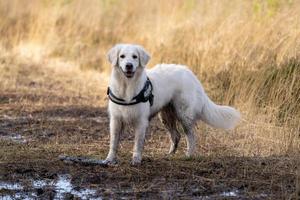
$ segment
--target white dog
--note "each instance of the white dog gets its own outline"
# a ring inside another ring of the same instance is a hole
[[[141,163],[145,136],[151,118],[158,113],[163,124],[165,125],[169,132],[171,144],[169,153],[175,153],[180,139],[180,134],[175,123],[179,123],[183,128],[186,137],[187,147],[186,156],[192,156],[195,150],[195,135],[193,129],[197,120],[201,120],[212,126],[217,128],[230,129],[234,128],[240,118],[239,112],[231,107],[217,105],[209,99],[197,77],[186,66],[171,64],[160,64],[149,70],[144,70],[150,58],[149,54],[140,45],[124,44],[118,44],[111,49],[108,53],[108,59],[112,66],[112,72],[108,92],[109,99],[110,135],[110,148],[105,163],[110,164],[116,162],[116,155],[120,137],[125,125],[130,125],[134,128],[135,136],[133,152],[132,164],[136,165]]]

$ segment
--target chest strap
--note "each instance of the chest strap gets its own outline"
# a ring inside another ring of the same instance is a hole
[[[147,76],[147,79],[142,90],[134,97],[132,99],[130,102],[126,102],[124,99],[116,97],[113,93],[111,89],[108,86],[107,92],[108,98],[114,103],[120,105],[127,106],[134,105],[140,103],[144,103],[148,101],[149,101],[151,107],[153,105],[154,95],[152,94],[153,88],[152,84],[149,78]]]

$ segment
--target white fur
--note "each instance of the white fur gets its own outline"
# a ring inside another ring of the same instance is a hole
[[[240,113],[232,107],[216,105],[206,94],[201,84],[195,75],[185,66],[173,64],[160,64],[149,70],[145,70],[145,66],[150,58],[147,52],[141,46],[126,44],[120,44],[111,49],[108,54],[109,61],[111,62],[113,67],[110,82],[110,87],[114,94],[120,98],[124,99],[128,102],[141,91],[148,76],[153,86],[154,104],[150,107],[149,102],[136,104],[131,106],[122,106],[109,101],[110,129],[110,150],[106,160],[108,163],[115,162],[119,140],[119,136],[126,125],[132,125],[135,131],[135,140],[132,164],[139,164],[141,161],[145,136],[149,123],[149,119],[160,112],[160,118],[165,125],[169,132],[171,141],[170,153],[175,153],[180,137],[179,131],[177,129],[176,122],[182,125],[187,141],[187,155],[190,156],[194,154],[196,141],[193,128],[197,120],[201,120],[216,128],[233,129],[240,119]],[[124,75],[123,63],[127,63],[130,62],[134,65],[135,73],[133,77],[129,78]],[[132,54],[137,54],[139,62],[132,60]],[[126,54],[125,58],[120,61],[120,54]]]

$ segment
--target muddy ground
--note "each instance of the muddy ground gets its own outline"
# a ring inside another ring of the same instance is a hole
[[[130,166],[131,151],[133,140],[133,136],[130,130],[123,135],[120,148],[118,165],[112,167],[86,166],[65,163],[59,160],[59,155],[84,156],[90,158],[103,159],[107,154],[109,137],[107,108],[89,102],[89,96],[68,96],[69,92],[57,94],[54,89],[45,83],[41,85],[33,81],[22,81],[25,90],[12,89],[2,90],[0,96],[0,199],[297,199],[296,194],[297,180],[299,176],[297,172],[297,157],[286,155],[264,157],[256,156],[234,156],[226,154],[226,149],[219,148],[219,154],[206,154],[190,159],[184,157],[185,144],[182,139],[178,153],[172,156],[166,155],[169,143],[166,131],[156,117],[151,123],[151,132],[147,136],[143,164],[138,167]],[[93,101],[102,101],[104,97],[96,96]],[[36,87],[42,87],[45,89],[36,91]]]

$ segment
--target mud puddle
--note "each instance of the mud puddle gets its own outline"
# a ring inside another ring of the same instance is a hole
[[[76,186],[71,182],[72,178],[69,174],[59,174],[56,180],[42,179],[30,180],[19,182],[8,182],[0,181],[0,199],[8,200],[19,199],[27,199],[27,200],[43,198],[50,199],[84,199],[99,200],[104,199],[108,197],[112,195],[107,195],[107,191],[116,194],[112,196],[118,197],[118,199],[130,199],[134,197],[135,193],[132,188],[128,189],[121,190],[97,188],[89,187],[84,187]],[[236,189],[228,190],[226,191],[208,195],[187,195],[187,196],[180,194],[180,192],[173,189],[169,191],[161,191],[161,195],[157,194],[153,196],[166,197],[166,194],[171,194],[171,196],[167,195],[169,197],[187,197],[190,199],[204,199],[208,200],[217,199],[264,199],[268,197],[266,194],[261,194],[254,197],[246,197],[245,194],[243,196],[244,191]],[[147,194],[146,197],[151,197],[151,195]]]
[[[97,193],[97,189],[87,188],[82,188],[74,186],[71,182],[71,176],[67,174],[59,174],[57,180],[30,180],[30,183],[25,183],[29,181],[26,181],[18,183],[6,182],[0,181],[0,198],[5,200],[16,199],[29,199],[27,200],[45,197],[49,197],[51,199],[71,199],[75,198],[84,199],[89,199],[98,200],[103,199]]]
[[[29,142],[29,140],[23,136],[19,134],[15,133],[17,134],[5,135],[0,135],[0,139],[7,141],[9,141],[20,144],[24,144]]]

